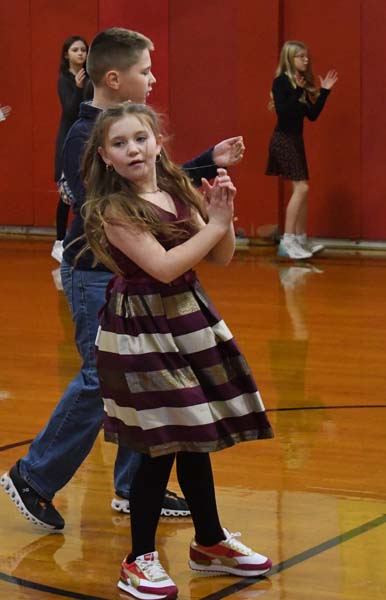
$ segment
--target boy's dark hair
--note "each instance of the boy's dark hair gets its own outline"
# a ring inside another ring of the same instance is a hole
[[[95,37],[91,43],[87,59],[87,72],[94,85],[98,85],[107,71],[114,69],[122,71],[128,69],[137,62],[141,52],[146,49],[153,50],[154,46],[151,40],[140,33],[122,28],[111,28],[101,32]]]

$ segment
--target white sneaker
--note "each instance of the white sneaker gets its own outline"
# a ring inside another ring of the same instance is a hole
[[[175,493],[167,489],[165,493],[160,515],[163,517],[190,517],[190,510],[184,498],[179,496]],[[130,500],[117,496],[112,499],[111,508],[116,511],[121,513],[130,514]]]
[[[279,257],[283,257],[298,260],[310,258],[312,257],[312,253],[306,250],[297,242],[295,238],[288,240],[283,238],[280,242],[277,254]]]
[[[51,252],[51,256],[60,263],[62,262],[63,252],[63,241],[59,240],[56,240],[54,244]]]
[[[322,251],[326,247],[322,244],[313,244],[310,242],[309,242],[304,246],[303,246],[306,250],[311,251],[311,252],[313,255]]]
[[[128,499],[114,497],[111,503],[111,507],[113,510],[127,514],[130,514],[130,504]]]
[[[241,535],[239,532],[235,533],[231,533],[224,528],[225,539],[212,546],[202,546],[193,539],[190,546],[190,556],[189,565],[192,570],[204,572],[212,572],[212,574],[221,574],[225,573],[242,577],[257,577],[262,575],[270,570],[272,566],[272,561],[267,557],[256,552],[235,539]]]
[[[313,255],[323,250],[325,245],[321,244],[313,244],[305,234],[301,234],[296,236],[296,240],[299,245],[305,250]]]
[[[125,591],[133,597],[142,600],[173,600],[177,597],[178,589],[174,582],[165,571],[158,558],[158,552],[155,551],[150,553],[137,557],[135,561],[128,563],[124,560],[121,567],[121,575],[118,584],[118,588]]]

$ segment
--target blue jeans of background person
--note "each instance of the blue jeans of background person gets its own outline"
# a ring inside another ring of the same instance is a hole
[[[75,328],[75,341],[83,362],[80,371],[67,388],[45,427],[34,439],[26,456],[20,462],[20,474],[44,498],[49,500],[71,479],[90,451],[102,426],[104,411],[95,362],[94,347],[98,325],[98,313],[105,301],[105,293],[107,285],[112,276],[111,273],[93,270],[85,271],[74,269],[64,261],[60,264],[63,287],[71,312]],[[140,455],[124,447],[118,447],[114,474],[115,489],[120,495],[128,497],[132,479],[139,464]]]

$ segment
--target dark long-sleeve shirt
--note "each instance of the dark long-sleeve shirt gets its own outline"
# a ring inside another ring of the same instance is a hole
[[[61,73],[58,80],[58,85],[57,89],[62,111],[56,142],[54,180],[58,181],[62,173],[62,153],[63,145],[69,130],[77,119],[79,114],[79,108],[82,101],[92,98],[93,92],[91,82],[87,76],[84,80],[83,88],[79,88],[76,84],[75,77],[72,72],[67,70]]]
[[[75,258],[85,243],[84,238],[72,243],[70,243],[84,235],[84,222],[81,213],[81,209],[85,201],[85,190],[81,170],[82,159],[95,122],[101,110],[94,107],[89,102],[83,102],[80,106],[79,118],[71,128],[66,138],[63,150],[63,171],[67,182],[75,199],[72,205],[74,217],[69,230],[64,241],[64,260],[75,267]],[[217,175],[217,167],[213,162],[212,147],[194,159],[185,163],[183,167],[195,185],[200,185],[202,177],[210,179]],[[100,263],[93,267],[94,258],[92,252],[88,251],[81,256],[76,263],[76,268],[82,270],[90,270],[94,268],[97,270],[108,271],[106,267]]]
[[[304,103],[299,100],[304,90],[300,87],[293,88],[289,78],[285,75],[281,75],[274,79],[272,90],[275,108],[278,118],[277,129],[285,133],[294,134],[302,134],[303,130],[303,121],[306,116],[311,122],[317,119],[323,108],[330,91],[324,88],[320,88],[320,93],[315,103],[308,100]]]

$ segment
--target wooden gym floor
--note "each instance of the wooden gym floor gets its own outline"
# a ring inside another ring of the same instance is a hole
[[[230,266],[223,271],[204,264],[198,269],[201,280],[239,342],[255,374],[277,437],[272,440],[243,444],[213,455],[219,510],[225,527],[243,533],[242,541],[272,558],[274,566],[268,577],[252,580],[227,577],[202,578],[191,572],[187,564],[189,543],[194,531],[190,520],[163,520],[158,529],[158,548],[163,562],[180,589],[179,600],[255,600],[384,600],[386,596],[386,254],[379,253],[326,252],[310,264],[278,263],[271,249],[239,252]],[[127,597],[116,588],[120,562],[129,549],[130,518],[111,511],[114,446],[104,442],[102,433],[89,457],[72,480],[57,496],[55,503],[67,522],[62,534],[48,534],[31,525],[18,512],[6,494],[0,489],[0,598],[6,600],[52,600],[61,598],[116,600]],[[55,288],[51,271],[58,267],[50,257],[51,241],[0,238],[1,303],[0,308],[0,473],[6,470],[28,450],[28,443],[46,422],[57,401],[80,363],[72,339],[72,326],[64,295]],[[170,487],[178,491],[174,474]]]

